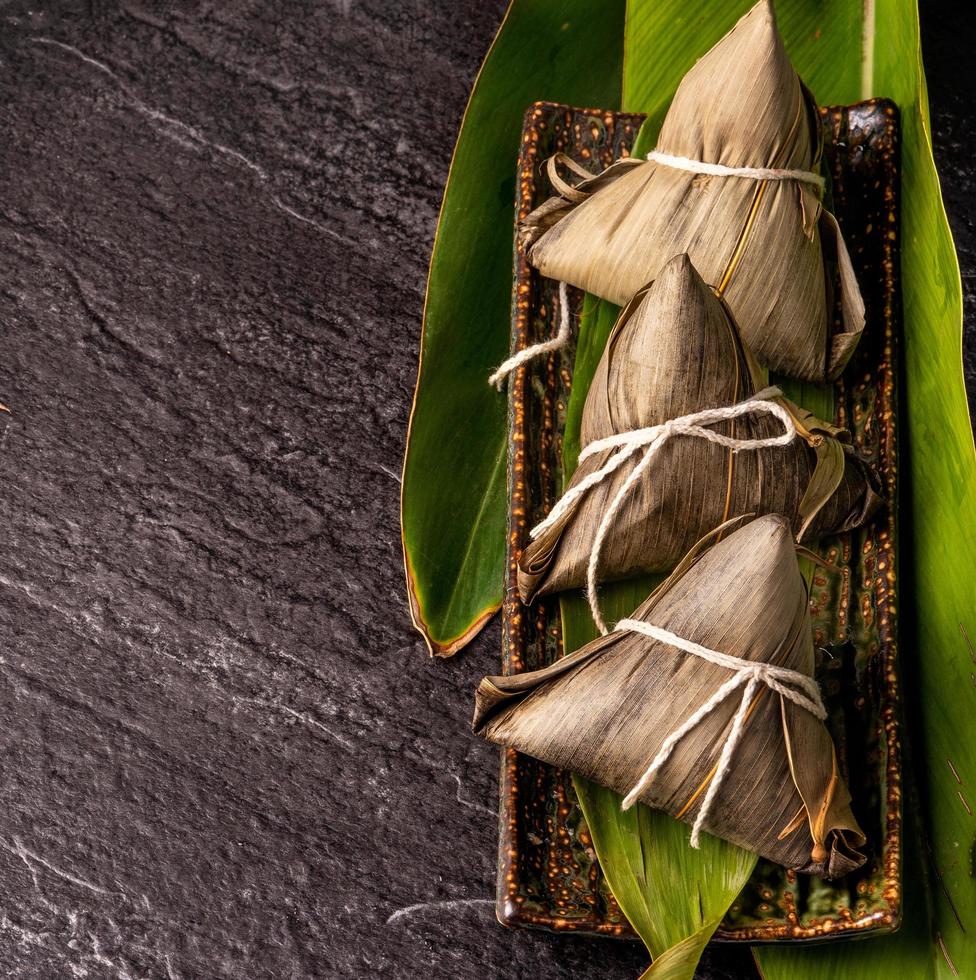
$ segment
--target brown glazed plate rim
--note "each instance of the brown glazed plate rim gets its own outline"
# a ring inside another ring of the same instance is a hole
[[[859,158],[856,165],[872,167],[869,193],[882,195],[884,218],[871,239],[881,257],[881,281],[869,283],[875,300],[866,329],[879,334],[880,346],[875,383],[871,388],[882,458],[881,475],[889,510],[872,534],[877,550],[872,556],[878,571],[869,589],[876,598],[881,645],[871,656],[880,678],[877,705],[877,739],[883,758],[878,765],[881,818],[885,833],[878,864],[883,883],[876,907],[858,914],[849,909],[801,922],[784,890],[785,917],[754,924],[719,927],[715,939],[720,942],[812,944],[839,938],[885,934],[899,927],[901,911],[901,717],[896,646],[897,435],[895,403],[898,384],[897,354],[900,328],[900,295],[898,277],[898,111],[890,100],[878,99],[820,110],[828,133],[844,134],[833,157],[835,189],[856,169],[853,162],[844,167],[841,154],[850,152],[846,135],[859,153],[872,137],[888,150],[869,163]],[[541,426],[533,426],[531,404],[539,386],[528,383],[526,370],[511,376],[509,387],[509,531],[503,623],[503,671],[523,670],[528,657],[526,634],[534,616],[543,634],[558,637],[558,626],[547,626],[545,610],[526,610],[519,601],[515,584],[516,561],[533,519],[533,494],[542,496],[542,507],[551,507],[554,481],[553,445],[560,442],[558,400],[552,395]],[[560,918],[551,907],[539,909],[525,899],[520,847],[524,793],[518,774],[527,760],[512,750],[502,750],[497,915],[501,924],[596,936],[636,938],[618,907],[572,918]],[[641,115],[539,102],[527,109],[523,128],[517,189],[518,216],[523,216],[538,199],[541,163],[540,146],[551,120],[561,119],[578,134],[584,122],[594,131],[590,148],[580,152],[594,170],[621,154],[604,155],[608,148],[600,143],[600,132],[622,131],[621,148],[625,154],[643,119]],[[533,322],[543,322],[543,332],[551,327],[539,307],[539,277],[516,246],[512,315],[512,349],[540,338],[531,334]],[[540,358],[541,384],[550,395],[571,376],[571,363]],[[549,441],[548,457],[542,448],[537,467],[527,460],[529,440]],[[555,821],[564,818],[572,801],[558,800]],[[858,383],[856,376],[849,381],[848,398]]]

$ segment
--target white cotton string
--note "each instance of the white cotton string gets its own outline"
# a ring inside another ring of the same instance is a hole
[[[735,751],[741,739],[748,712],[758,688],[762,684],[806,710],[822,721],[827,715],[817,683],[810,677],[798,671],[772,664],[747,660],[716,651],[685,639],[667,630],[639,620],[625,619],[617,623],[614,631],[639,633],[729,670],[734,674],[677,729],[666,739],[649,767],[623,800],[622,807],[629,810],[665,763],[679,742],[714,710],[740,687],[745,685],[745,689],[707,791],[692,828],[691,845],[699,848],[700,836],[719,790],[730,768]]]
[[[589,443],[579,456],[580,462],[598,452],[610,449],[616,450],[602,467],[569,489],[556,504],[545,520],[530,531],[533,540],[560,520],[577,499],[617,470],[640,449],[645,449],[643,457],[628,476],[604,513],[591,547],[587,573],[587,595],[594,621],[601,633],[606,634],[608,630],[599,608],[597,593],[599,562],[603,543],[619,510],[630,491],[642,477],[663,445],[673,436],[684,435],[701,438],[729,448],[735,452],[787,445],[796,437],[797,431],[794,420],[787,410],[777,402],[767,400],[783,394],[778,388],[767,388],[751,398],[731,406],[705,410],[677,418],[656,426],[617,434]],[[771,414],[782,423],[784,430],[781,435],[760,439],[740,439],[720,433],[705,427],[746,414]]]
[[[559,282],[559,290],[560,322],[556,337],[550,340],[533,345],[520,351],[503,362],[489,378],[489,383],[493,385],[500,391],[507,376],[523,364],[541,354],[559,349],[566,345],[569,339],[571,323],[568,295],[567,282]]]
[[[811,171],[770,168],[731,167],[670,154],[655,150],[647,154],[647,159],[669,168],[713,176],[739,177],[757,180],[778,181],[791,180],[812,185],[822,192],[825,187],[825,178]]]

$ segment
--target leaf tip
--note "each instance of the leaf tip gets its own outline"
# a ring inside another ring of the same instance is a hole
[[[479,633],[500,607],[500,602],[492,604],[476,615],[465,629],[457,636],[444,640],[436,639],[424,617],[415,586],[415,580],[406,549],[404,549],[404,563],[406,578],[408,606],[413,627],[423,636],[430,657],[446,659],[451,657],[465,646]]]

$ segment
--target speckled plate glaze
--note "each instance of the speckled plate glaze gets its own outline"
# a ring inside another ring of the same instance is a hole
[[[817,674],[828,704],[830,726],[859,819],[868,836],[868,861],[860,871],[834,883],[794,874],[763,860],[718,932],[719,940],[746,942],[810,942],[893,930],[900,915],[901,811],[899,682],[896,657],[896,399],[900,305],[897,275],[898,233],[898,115],[891,102],[875,100],[823,111],[826,165],[832,175],[834,210],[843,228],[866,303],[867,327],[857,354],[836,387],[839,423],[850,428],[857,447],[880,470],[888,508],[862,530],[820,542],[820,551],[840,572],[817,570],[811,592],[811,609],[820,659]],[[504,924],[622,937],[634,935],[607,887],[568,774],[509,750],[502,755],[498,917]],[[506,597],[503,609],[503,671],[516,672],[542,667],[562,655],[557,599],[523,608],[516,594],[516,560],[531,527],[546,514],[556,500],[565,407],[572,382],[573,345],[558,353],[535,361],[511,380],[509,466],[510,510]],[[596,171],[628,153],[642,121],[642,116],[537,103],[526,114],[519,164],[518,211],[523,216],[552,192],[539,164],[556,151],[566,152]],[[513,350],[554,334],[554,282],[540,278],[517,249],[513,306]],[[571,290],[573,306],[579,308],[581,293]]]

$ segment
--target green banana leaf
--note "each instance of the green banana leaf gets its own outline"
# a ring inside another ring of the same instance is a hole
[[[513,207],[516,168],[523,113],[532,102],[541,99],[612,108],[619,106],[625,0],[513,0],[478,75],[461,126],[444,197],[431,261],[421,344],[421,361],[404,466],[401,503],[402,538],[411,615],[433,654],[449,656],[471,639],[499,606],[502,598],[506,520],[506,397],[488,386],[487,375],[508,355],[512,276]]]
[[[914,595],[914,608],[903,621],[901,648],[912,695],[913,746],[923,827],[906,826],[905,924],[898,935],[869,946],[805,951],[763,950],[758,957],[764,977],[830,978],[843,974],[867,978],[976,976],[976,943],[964,931],[976,922],[976,882],[972,870],[976,823],[972,813],[976,778],[976,744],[970,734],[976,700],[973,651],[968,638],[974,635],[976,559],[976,466],[961,363],[962,298],[959,272],[932,154],[930,122],[915,0],[881,0],[866,26],[863,66],[864,95],[890,95],[902,111],[902,271],[904,326],[905,391],[902,400],[902,435],[907,437],[911,500],[903,499],[902,514],[902,595]]]
[[[687,980],[692,977],[705,946],[749,878],[756,863],[755,855],[706,834],[698,850],[689,847],[689,827],[641,804],[624,812],[619,794],[577,776],[574,785],[602,867],[615,898],[654,959],[645,976],[649,980]],[[611,304],[587,295],[583,306],[574,366],[574,382],[568,403],[563,446],[564,481],[574,471],[580,447],[579,433],[583,403],[619,309]],[[576,593],[565,593],[560,599],[564,649],[576,650],[598,635],[587,602]],[[610,621],[626,617],[643,601],[660,579],[646,578],[602,586],[601,607]],[[642,133],[635,147],[639,152],[644,138]]]
[[[976,921],[976,880],[970,875],[975,819],[976,746],[964,734],[976,704],[975,664],[966,636],[976,636],[972,595],[976,572],[976,463],[961,371],[961,294],[958,269],[933,164],[915,0],[778,0],[778,19],[796,67],[823,103],[845,103],[870,95],[888,95],[901,106],[903,127],[902,266],[905,380],[901,403],[904,480],[902,542],[902,594],[914,600],[914,618],[903,620],[902,649],[924,731],[915,733],[923,829],[906,828],[905,924],[897,936],[808,950],[769,949],[758,952],[767,980],[785,976],[923,977],[976,975],[976,944],[967,941],[962,927]],[[509,203],[514,160],[488,96],[479,110],[479,93],[504,88],[515,134],[522,109],[537,97],[615,106],[615,80],[596,76],[616,65],[619,39],[612,36],[608,5],[514,2],[472,97],[452,171],[457,211],[446,197],[432,268],[420,378],[404,478],[404,544],[415,618],[435,652],[454,652],[500,599],[504,522],[504,407],[482,380],[506,352],[511,221]],[[654,135],[680,77],[749,7],[749,0],[705,0],[694,5],[668,0],[630,0],[625,32],[624,108],[649,112],[648,140]],[[647,820],[632,835],[604,833],[603,855],[614,890],[627,889],[619,868],[637,876],[647,855],[668,855]],[[560,49],[562,22],[574,23],[567,11],[586,14],[595,31],[583,28],[539,71],[538,52]],[[676,913],[674,923],[653,922],[641,928],[653,950],[691,926]],[[660,912],[651,892],[642,887],[620,904],[635,918]],[[580,787],[588,819],[608,825],[606,801]],[[568,641],[585,634],[585,609],[573,611],[564,606]],[[688,976],[684,962],[697,958],[692,938],[674,951],[679,966],[660,975]],[[451,290],[473,295],[471,269],[478,271],[475,302],[452,303]],[[607,612],[632,599],[606,589]],[[544,82],[565,67],[565,87]],[[483,187],[498,187],[498,202],[490,203]],[[461,317],[465,330],[461,343],[452,314]],[[670,966],[670,954],[657,960],[659,972]],[[498,72],[488,70],[500,49]],[[585,81],[591,94],[573,94]],[[734,876],[733,854],[725,867]]]
[[[914,618],[904,617],[902,652],[916,678],[922,732],[916,733],[923,825],[918,835],[906,834],[905,925],[896,936],[865,944],[840,944],[816,950],[764,949],[756,953],[767,980],[801,977],[976,976],[976,944],[965,939],[964,926],[976,920],[976,884],[970,872],[976,825],[972,812],[976,774],[976,742],[963,738],[976,705],[973,656],[966,637],[975,635],[972,583],[976,577],[976,464],[961,365],[961,291],[958,268],[933,163],[916,0],[882,0],[864,3],[779,0],[778,19],[794,64],[822,103],[844,103],[875,95],[892,97],[901,107],[903,131],[902,241],[905,384],[901,404],[905,475],[913,496],[903,495],[902,595],[915,597]],[[680,77],[751,5],[750,0],[680,3],[673,0],[629,0],[625,47],[624,108],[649,113],[648,135],[658,126]]]

